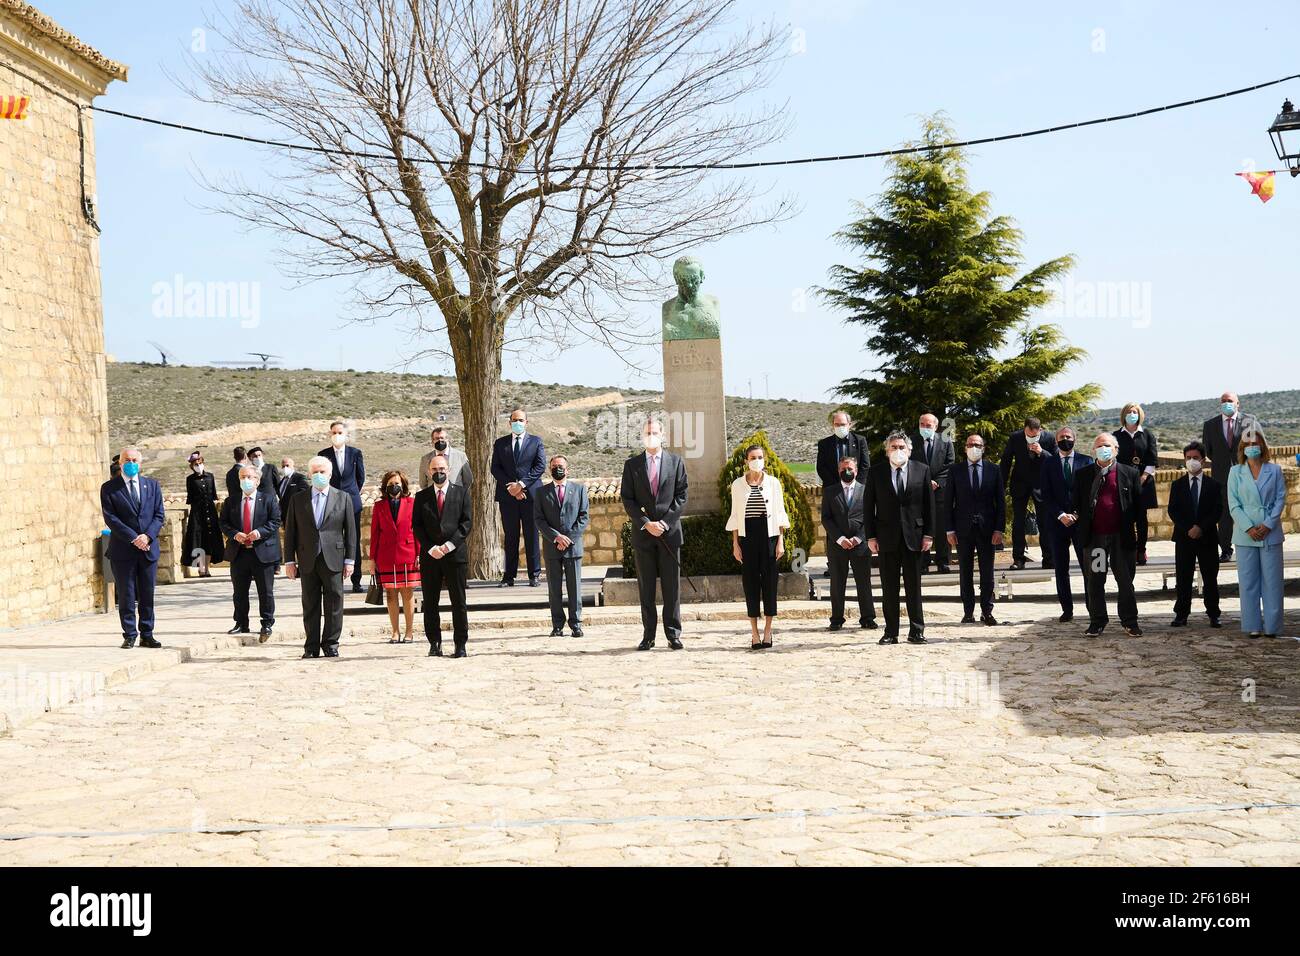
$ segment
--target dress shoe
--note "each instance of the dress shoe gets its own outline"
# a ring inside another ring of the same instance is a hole
[[[454,651],[452,658],[467,658],[467,652],[465,644],[457,644]]]
[[[1221,551],[1220,561],[1230,561],[1233,557],[1233,549],[1229,547]]]
[[[936,572],[940,574],[945,574],[953,572],[951,568],[948,564],[936,565]]]
[[[973,614],[966,614],[961,618],[960,623],[965,624],[973,624],[977,622]]]
[[[655,638],[644,638],[637,647],[637,650],[642,651],[647,651],[654,648],[655,644]]]
[[[1022,560],[1014,561],[1010,564],[1010,569],[1015,570],[1024,570],[1026,566],[1026,562]]]
[[[228,635],[232,635],[250,633],[250,628],[237,625],[226,632]]]
[[[1104,625],[1090,625],[1088,629],[1085,633],[1085,636],[1090,637],[1098,637],[1102,635],[1104,629]]]
[[[429,656],[438,657],[443,656],[441,641],[430,642]]]
[[[828,626],[827,630],[833,632],[839,631],[843,630],[843,623],[832,623]]]
[[[159,642],[150,636],[142,636],[139,642],[140,646],[146,648],[161,648],[163,645]]]
[[[576,626],[571,629],[571,636],[575,638],[580,638],[584,636],[584,632],[580,626]]]
[[[925,644],[929,642],[921,635],[909,635],[906,641],[910,644]]]
[[[886,635],[880,638],[878,642],[879,645],[894,645],[898,643],[898,639],[896,636]]]
[[[338,648],[329,648],[331,649],[326,649],[322,652],[324,657],[329,658],[339,658],[340,654]]]
[[[554,627],[550,633],[549,637],[561,637],[565,634],[562,627]]]
[[[879,626],[876,620],[873,618],[860,623],[860,629],[864,629],[873,630],[878,629]]]
[[[265,627],[260,630],[258,639],[260,643],[265,643],[269,641],[272,635],[272,631],[270,627]]]
[[[529,587],[539,587],[541,582],[540,575],[530,576],[529,583]]]
[[[1057,620],[1061,623],[1067,623],[1072,622],[1074,617],[1073,612],[1063,612]]]
[[[986,613],[981,615],[980,622],[986,626],[997,626],[998,622],[991,613]]]
[[[1211,628],[1218,629],[1222,627],[1219,618],[1210,618],[1209,625]]]
[[[134,640],[129,638],[123,640],[122,644],[120,645],[121,649],[130,649],[134,648],[135,644]]]
[[[1252,639],[1256,639],[1261,637],[1261,632],[1253,631],[1249,632],[1247,636]]]
[[[1125,634],[1131,637],[1140,637],[1144,635],[1141,629],[1136,623],[1128,625],[1122,625],[1122,628]]]
[[[366,589],[359,583],[353,583],[351,590],[352,593],[365,593]]]
[[[1187,618],[1183,617],[1176,617],[1170,624],[1171,627],[1186,627],[1188,624]]]
[[[315,659],[320,657],[319,653],[304,652],[299,659]]]
[[[499,587],[514,587],[514,579],[509,579],[504,578],[496,585]]]
[[[1148,562],[1148,557],[1146,549],[1140,551],[1136,559],[1136,564],[1140,566],[1146,565]]]
[[[666,639],[671,650],[680,650],[684,648],[680,638],[670,636]]]

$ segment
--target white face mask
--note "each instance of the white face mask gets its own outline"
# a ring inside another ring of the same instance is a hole
[[[834,434],[840,439],[848,438],[849,430],[848,426],[839,425],[834,427]]]
[[[758,459],[752,459],[748,461],[748,467],[750,472],[755,473],[761,473],[764,469],[764,460],[760,458]]]
[[[1185,468],[1190,474],[1194,475],[1200,472],[1202,468],[1202,463],[1200,459],[1187,459],[1185,462]]]
[[[646,448],[652,450],[657,450],[662,444],[662,435],[657,433],[652,433],[644,436],[644,443]]]
[[[201,462],[192,466],[193,469],[196,474],[202,475],[204,471],[204,466]]]
[[[250,463],[260,471],[263,466],[263,460],[260,456],[251,459]]]
[[[282,473],[285,477],[289,477],[294,474],[295,470],[292,466],[283,466],[282,469]]]
[[[906,449],[897,449],[890,452],[889,459],[896,466],[902,466],[908,461],[909,455]]]
[[[346,443],[347,439],[345,434],[340,433],[332,435],[331,441],[334,447],[343,447]]]
[[[979,446],[972,446],[966,448],[966,453],[969,461],[973,462],[977,462],[982,459],[984,449]]]

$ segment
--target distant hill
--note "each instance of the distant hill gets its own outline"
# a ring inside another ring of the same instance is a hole
[[[1219,395],[1179,402],[1139,401],[1147,418],[1145,426],[1156,434],[1162,452],[1176,452],[1192,438],[1200,438],[1204,421],[1218,413]],[[1300,442],[1300,389],[1260,393],[1240,393],[1243,410],[1259,420],[1271,444],[1292,444]],[[1069,424],[1085,427],[1105,426],[1111,430],[1119,426],[1120,406],[1096,411],[1093,415],[1076,417]]]

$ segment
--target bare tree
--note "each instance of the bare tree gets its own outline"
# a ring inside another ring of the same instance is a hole
[[[228,50],[193,61],[192,94],[267,122],[306,149],[289,151],[269,187],[231,179],[215,185],[233,215],[286,234],[286,251],[301,277],[351,276],[365,318],[403,314],[421,338],[420,354],[449,353],[456,372],[468,454],[475,473],[471,575],[490,578],[499,572],[499,525],[487,466],[498,423],[503,349],[563,348],[582,340],[602,342],[620,354],[657,338],[658,323],[645,332],[627,304],[654,296],[663,260],[691,247],[789,214],[785,198],[755,210],[755,187],[737,174],[720,174],[700,167],[736,162],[785,134],[781,109],[741,110],[746,94],[766,83],[782,57],[783,37],[773,25],[733,27],[728,0],[243,0],[214,30],[224,37]]]

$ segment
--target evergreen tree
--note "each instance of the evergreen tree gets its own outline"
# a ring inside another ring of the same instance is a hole
[[[1029,323],[1028,313],[1051,302],[1050,282],[1064,275],[1075,262],[1071,256],[1058,257],[1018,276],[1022,235],[1010,218],[990,216],[990,194],[970,190],[963,151],[940,145],[955,138],[941,114],[924,121],[921,144],[931,149],[892,158],[890,177],[874,208],[858,205],[861,216],[835,237],[863,254],[862,266],[832,266],[831,286],[818,291],[830,305],[871,331],[864,346],[881,359],[872,376],[841,381],[840,393],[859,402],[846,406],[874,446],[894,427],[913,428],[921,412],[935,413],[944,429],[951,418],[956,443],[973,430],[985,436],[992,454],[1000,453],[1003,440],[1032,414],[1047,422],[1061,422],[1091,405],[1101,394],[1095,383],[1050,396],[1038,389],[1087,353],[1069,344],[1058,325]]]

